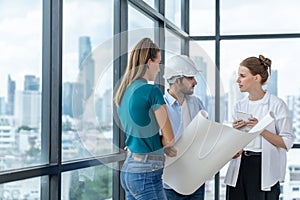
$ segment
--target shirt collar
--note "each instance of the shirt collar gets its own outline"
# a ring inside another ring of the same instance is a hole
[[[263,98],[262,103],[263,104],[268,104],[269,102],[270,94],[267,90]]]
[[[270,94],[267,90],[261,102],[261,104],[268,104],[269,102]],[[249,100],[248,96],[244,97],[246,98],[247,102],[249,102]]]
[[[171,95],[170,94],[168,91],[165,93],[166,100],[170,103],[168,104],[172,105],[176,103],[179,105],[178,101],[176,100],[178,99],[176,99]]]
[[[137,80],[142,82],[147,83],[147,80],[141,77],[142,78],[138,78]]]

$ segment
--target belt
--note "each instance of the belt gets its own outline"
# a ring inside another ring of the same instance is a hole
[[[246,156],[261,156],[261,152],[245,151],[243,151],[243,155]]]
[[[147,154],[140,154],[136,153],[128,152],[129,156],[133,157],[136,161],[149,160],[161,161],[165,161],[165,156],[161,155]]]

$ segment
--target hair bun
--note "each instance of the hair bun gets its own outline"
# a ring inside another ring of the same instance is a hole
[[[268,68],[271,68],[271,60],[269,58],[265,58],[263,55],[259,55],[259,59],[262,65],[263,65]]]

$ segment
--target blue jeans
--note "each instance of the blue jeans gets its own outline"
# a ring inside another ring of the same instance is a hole
[[[146,159],[136,159],[132,157],[130,153],[129,153],[123,165],[120,176],[121,184],[126,194],[126,200],[167,200],[165,193],[163,189],[162,178],[163,169],[164,165],[164,161],[159,161]]]
[[[205,185],[204,183],[200,188],[193,193],[189,195],[183,195],[176,192],[175,190],[171,189],[165,189],[165,192],[167,196],[168,200],[204,200],[205,188],[204,189]]]

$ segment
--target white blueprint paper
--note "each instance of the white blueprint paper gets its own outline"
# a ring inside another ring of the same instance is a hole
[[[170,186],[176,191],[181,194],[188,195],[196,191],[204,182],[212,177],[229,161],[230,161],[235,154],[242,149],[252,140],[257,136],[274,120],[271,112],[263,118],[260,122],[247,133],[219,123],[211,121],[206,119],[207,113],[202,109],[186,128],[180,139],[176,142],[175,147],[177,150],[177,157],[167,157],[166,160],[163,176],[163,181]]]

